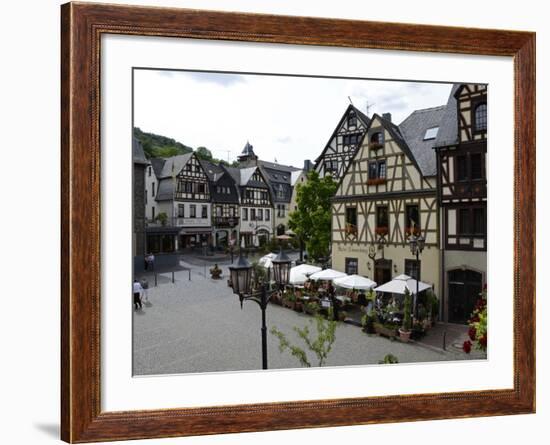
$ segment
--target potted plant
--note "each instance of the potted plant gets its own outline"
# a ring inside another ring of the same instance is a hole
[[[379,236],[383,237],[387,235],[389,231],[388,228],[389,227],[376,227],[375,229],[375,233]]]
[[[411,316],[411,297],[410,293],[407,288],[405,291],[404,308],[403,325],[399,330],[399,334],[401,341],[406,342],[410,341],[412,323]]]
[[[370,311],[362,316],[361,320],[362,328],[365,333],[370,334],[376,333],[374,326],[374,324],[377,318],[376,317],[376,313],[374,310],[370,310]]]
[[[168,215],[164,212],[162,212],[158,214],[155,219],[163,226],[166,226],[168,219]]]
[[[212,279],[220,279],[221,277],[222,271],[221,267],[220,269],[216,263],[214,266],[215,267],[210,268],[209,270]]]

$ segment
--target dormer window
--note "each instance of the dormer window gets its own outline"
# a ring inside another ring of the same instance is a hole
[[[372,134],[371,135],[369,139],[369,148],[375,150],[382,148],[384,143],[383,133],[381,132],[376,132]]]
[[[431,140],[436,138],[438,133],[439,127],[433,127],[426,130],[423,140]]]
[[[355,112],[353,111],[351,111],[348,116],[347,121],[348,128],[349,127],[356,127],[357,125],[357,117]]]
[[[474,114],[474,123],[476,131],[486,131],[487,127],[487,103],[481,103],[475,107]]]

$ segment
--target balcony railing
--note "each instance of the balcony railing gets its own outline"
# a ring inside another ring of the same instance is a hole
[[[370,142],[368,145],[369,149],[372,150],[376,150],[380,149],[384,147],[384,144],[379,142]]]

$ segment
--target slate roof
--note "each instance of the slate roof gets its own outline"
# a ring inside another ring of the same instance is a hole
[[[283,171],[289,172],[301,170],[303,169],[297,167],[284,165],[272,162],[266,161],[258,160],[258,165],[259,165],[268,169],[278,170]]]
[[[133,138],[132,143],[133,164],[139,164],[148,165],[149,161],[146,159],[142,144],[135,138]]]
[[[205,160],[199,159],[199,162],[202,166],[205,172],[208,177],[209,181],[214,182],[218,181],[225,173],[225,172],[221,166]]]
[[[189,159],[193,156],[193,152],[192,152],[181,155],[179,155],[168,158],[163,158],[164,163],[158,173],[155,171],[158,179],[167,178],[171,178],[173,174],[177,175],[183,168]]]
[[[157,192],[155,198],[157,201],[172,200],[174,197],[174,181],[171,176],[167,178],[159,179],[158,184]]]
[[[437,172],[436,154],[432,149],[436,143],[436,138],[424,139],[427,130],[436,127],[440,127],[444,115],[446,111],[447,106],[439,106],[415,111],[410,115],[399,125],[400,135],[404,140],[408,146],[423,176],[435,176]]]
[[[441,122],[439,131],[434,145],[437,147],[458,144],[458,132],[457,109],[457,102],[455,96],[455,94],[462,84],[454,84],[451,91],[446,107],[446,109]]]

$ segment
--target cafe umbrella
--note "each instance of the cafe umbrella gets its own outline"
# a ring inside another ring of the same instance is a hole
[[[372,289],[378,284],[368,278],[358,275],[350,275],[344,277],[335,279],[333,284],[339,287],[350,289],[363,290]]]

